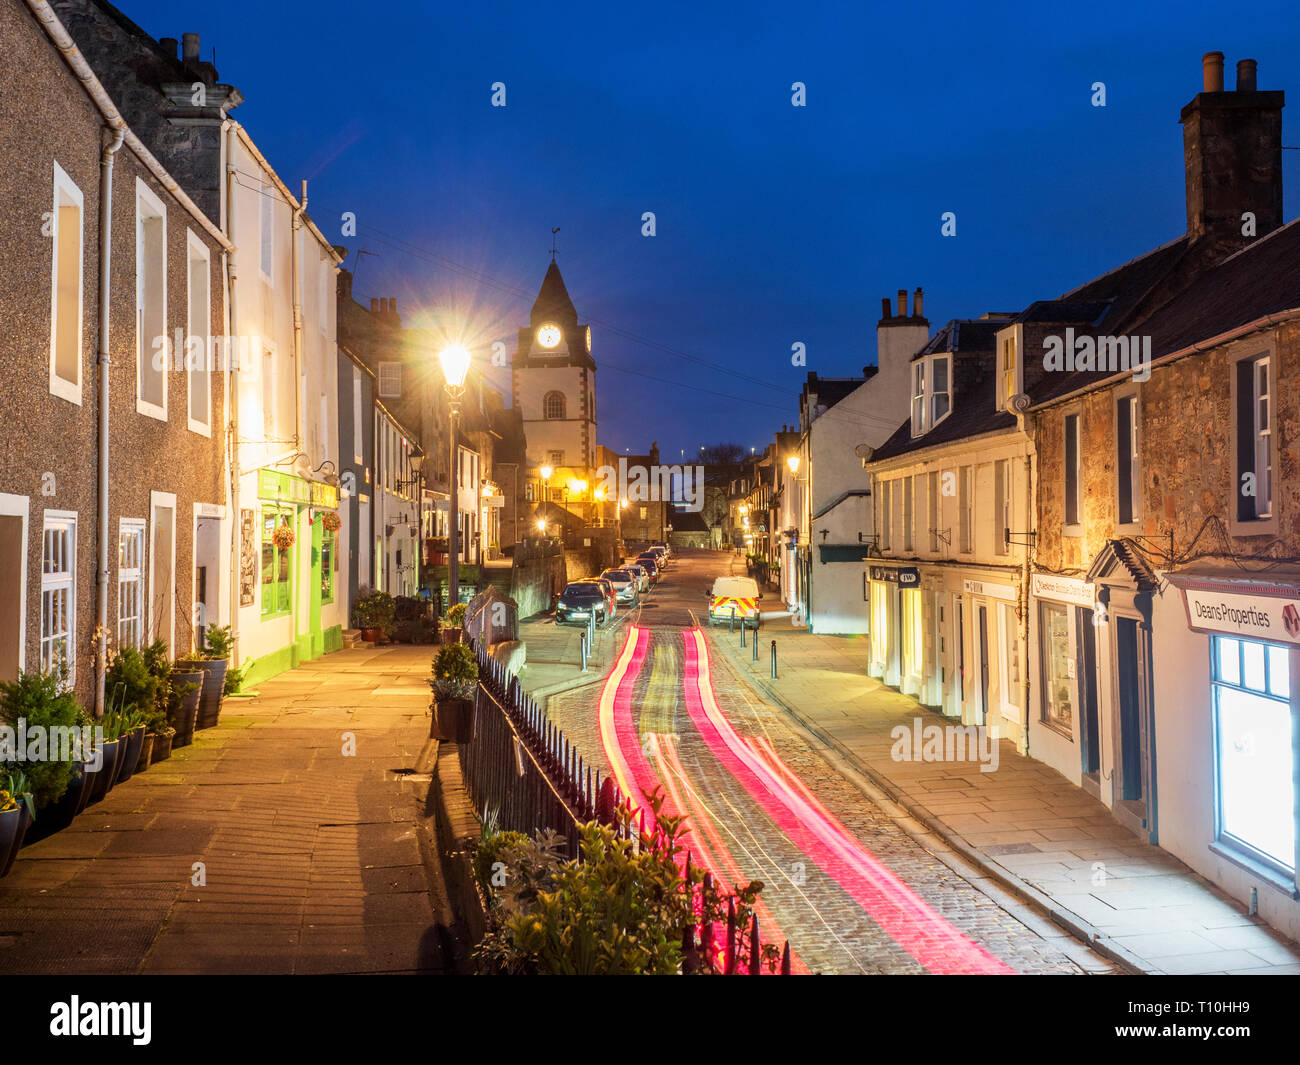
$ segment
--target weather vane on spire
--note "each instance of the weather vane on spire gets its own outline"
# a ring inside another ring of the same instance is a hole
[[[553,239],[551,253],[553,263],[556,255],[556,235],[560,231],[560,227],[553,227],[552,232]]]

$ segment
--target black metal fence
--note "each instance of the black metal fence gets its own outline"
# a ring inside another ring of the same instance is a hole
[[[532,834],[541,829],[555,830],[567,839],[569,857],[579,857],[579,826],[594,819],[617,828],[616,810],[625,801],[611,778],[602,778],[599,771],[587,765],[561,730],[549,721],[537,703],[524,692],[517,678],[477,643],[472,643],[478,660],[479,680],[476,691],[471,738],[461,751],[466,786],[476,809],[496,821],[498,828]]]

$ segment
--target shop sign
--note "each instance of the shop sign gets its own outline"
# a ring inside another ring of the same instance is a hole
[[[870,576],[872,580],[899,584],[903,587],[915,587],[920,585],[920,575],[917,567],[904,567],[870,566]]]
[[[1077,578],[1045,573],[1034,573],[1031,577],[1031,592],[1037,598],[1044,598],[1091,608],[1095,605],[1095,586]]]
[[[263,468],[259,470],[258,489],[259,498],[275,500],[280,502],[306,504],[335,510],[338,506],[339,491],[336,486],[322,482],[309,481],[275,470]]]
[[[1280,593],[1290,593],[1290,597],[1276,597],[1265,594],[1240,594],[1208,589],[1184,588],[1183,593],[1189,628],[1200,632],[1221,633],[1261,640],[1300,643],[1300,601],[1296,589],[1278,588]]]
[[[1017,597],[1016,589],[1012,586],[998,584],[968,579],[964,579],[963,584],[963,591],[967,594],[982,596],[1009,601],[1015,601]]]

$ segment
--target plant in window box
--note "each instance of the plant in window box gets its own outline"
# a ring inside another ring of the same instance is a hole
[[[457,643],[441,647],[433,661],[431,677],[429,681],[434,697],[431,736],[445,741],[466,742],[470,737],[473,708],[473,698],[479,675],[477,658],[472,648],[467,644]]]
[[[28,829],[36,818],[36,806],[26,775],[20,772],[11,772],[0,776],[0,877],[7,875],[24,841]]]

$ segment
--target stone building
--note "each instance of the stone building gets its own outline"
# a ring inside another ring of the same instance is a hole
[[[0,37],[8,69],[23,75],[0,92],[0,196],[13,223],[0,227],[0,300],[8,324],[0,338],[0,362],[10,370],[0,406],[0,566],[9,577],[0,593],[0,678],[51,667],[64,658],[72,685],[86,707],[103,708],[102,648],[92,637],[99,626],[112,647],[138,646],[161,637],[173,652],[189,652],[207,626],[231,620],[231,496],[224,445],[231,367],[224,341],[226,310],[223,276],[231,244],[131,127],[56,15],[44,3],[5,0],[0,5]]]

